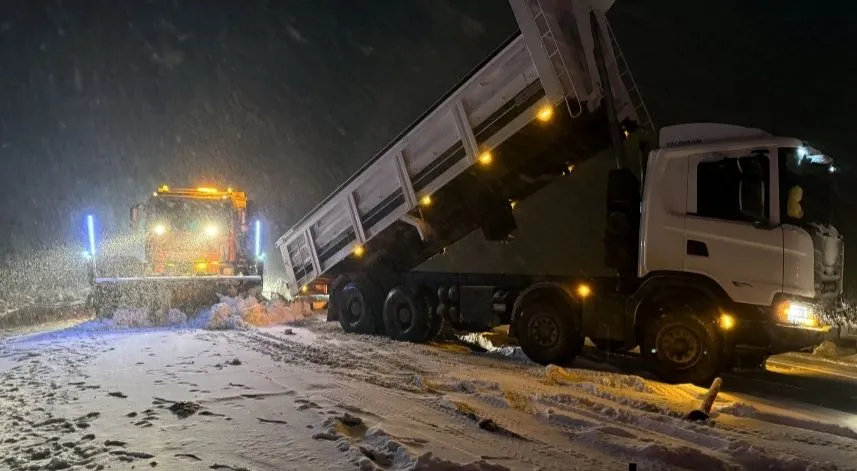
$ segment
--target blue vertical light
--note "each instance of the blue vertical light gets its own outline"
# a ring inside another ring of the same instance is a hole
[[[255,254],[256,258],[259,258],[261,251],[261,224],[260,220],[255,220]]]
[[[90,214],[91,215],[87,215],[87,228],[88,234],[89,250],[90,256],[95,257],[95,243],[94,220],[94,216]]]

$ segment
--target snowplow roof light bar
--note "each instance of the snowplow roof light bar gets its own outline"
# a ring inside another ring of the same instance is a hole
[[[187,188],[171,188],[167,185],[161,185],[155,194],[156,196],[185,198],[202,199],[227,199],[232,200],[234,207],[241,209],[246,208],[247,202],[246,192],[235,191],[232,186],[222,191],[216,188],[209,187]]]

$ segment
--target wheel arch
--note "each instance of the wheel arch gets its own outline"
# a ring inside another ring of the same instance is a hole
[[[653,314],[649,311],[652,302],[656,302],[658,298],[674,293],[680,293],[679,296],[685,297],[692,296],[703,302],[707,301],[722,309],[731,310],[733,302],[723,287],[714,280],[702,274],[670,271],[652,272],[646,276],[630,300],[628,307],[635,326],[639,326],[646,317]]]
[[[558,283],[552,282],[538,282],[528,287],[520,293],[514,302],[510,319],[510,336],[515,336],[516,323],[520,316],[521,310],[524,304],[532,300],[546,298],[556,300],[560,300],[565,303],[572,309],[577,311],[574,321],[578,328],[582,328],[582,306],[576,294],[570,288]]]

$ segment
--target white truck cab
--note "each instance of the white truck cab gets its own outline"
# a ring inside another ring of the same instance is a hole
[[[695,123],[662,128],[659,137],[660,147],[649,154],[641,207],[638,268],[640,280],[661,273],[678,273],[698,275],[714,282],[737,307],[770,308],[780,324],[794,328],[824,330],[817,314],[842,293],[844,245],[838,230],[832,225],[832,175],[836,170],[832,160],[797,139],[777,137],[758,129],[723,124]]]

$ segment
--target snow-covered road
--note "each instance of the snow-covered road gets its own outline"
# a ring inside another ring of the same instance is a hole
[[[711,422],[691,424],[682,417],[698,405],[704,390],[688,385],[670,386],[633,374],[634,361],[605,363],[592,355],[577,359],[572,367],[542,367],[521,359],[474,351],[456,344],[417,345],[342,333],[337,325],[311,319],[302,326],[219,331],[162,328],[109,331],[85,325],[9,339],[0,344],[0,468],[7,469],[246,469],[252,470],[315,469],[627,469],[630,462],[642,469],[857,469],[857,367],[798,354],[772,359],[769,372],[726,376]]]

